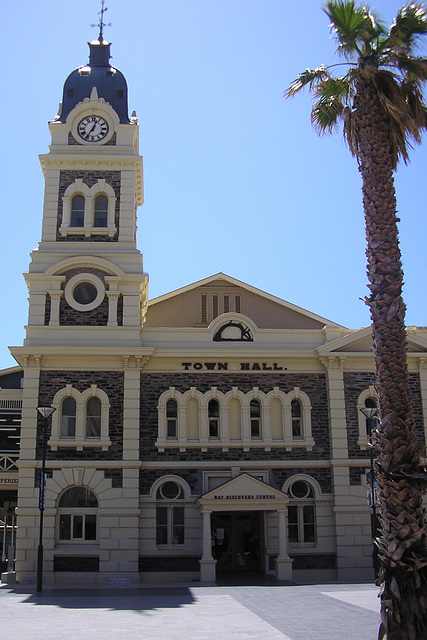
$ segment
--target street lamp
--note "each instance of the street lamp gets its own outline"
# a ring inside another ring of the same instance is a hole
[[[375,476],[373,460],[374,460],[373,455],[372,432],[376,425],[376,419],[378,415],[378,411],[377,407],[371,407],[365,406],[359,410],[366,417],[366,422],[367,434],[369,442],[370,466],[370,490],[371,492],[370,499],[372,511],[371,522],[371,533],[373,544],[373,553],[372,553],[375,578],[378,578],[378,550],[375,541],[377,530],[376,502],[375,487]],[[369,504],[369,495],[368,497],[368,506]]]
[[[46,440],[48,419],[56,409],[52,407],[37,407],[37,410],[43,418],[43,430],[42,453],[42,465],[40,477],[39,498],[40,523],[39,526],[39,540],[37,562],[37,592],[42,592],[43,561],[43,515],[45,507],[45,496],[46,476],[45,472],[46,460]]]

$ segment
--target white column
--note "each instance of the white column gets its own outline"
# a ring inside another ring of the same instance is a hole
[[[215,581],[216,573],[215,568],[216,562],[212,555],[212,545],[211,522],[211,511],[204,511],[202,512],[203,522],[203,555],[200,561],[200,578],[201,582],[211,582]]]
[[[111,291],[106,291],[107,296],[109,305],[108,308],[108,319],[107,326],[117,326],[117,316],[118,300],[121,292]]]
[[[49,325],[52,326],[59,326],[60,304],[60,300],[63,294],[63,291],[49,291],[49,293],[51,300],[50,316]]]
[[[278,509],[278,536],[279,540],[278,549],[278,556],[276,559],[276,578],[279,580],[292,580],[292,560],[289,556],[287,550],[287,537],[286,514],[286,509]]]

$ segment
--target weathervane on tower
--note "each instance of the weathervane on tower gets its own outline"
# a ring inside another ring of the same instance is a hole
[[[108,7],[104,7],[105,1],[106,0],[101,0],[101,11],[97,14],[100,16],[98,24],[91,24],[91,27],[95,27],[99,26],[99,35],[98,39],[101,45],[103,42],[103,30],[106,26],[110,27],[113,25],[110,23],[105,23],[104,20],[104,15],[105,13],[108,9]]]

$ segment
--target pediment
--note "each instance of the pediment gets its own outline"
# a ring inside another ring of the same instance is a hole
[[[319,355],[324,356],[336,355],[346,353],[363,353],[367,354],[372,352],[372,327],[368,326],[359,330],[356,330],[340,338],[326,344],[318,348]],[[414,327],[407,328],[407,347],[408,353],[427,353],[427,330]]]
[[[243,473],[203,495],[198,502],[204,508],[209,507],[216,511],[233,510],[262,510],[283,508],[288,503],[289,499],[287,495],[256,478],[247,473]]]
[[[343,329],[341,326],[331,321],[224,274],[220,273],[149,301],[145,328],[175,327],[179,328],[198,327],[207,327],[215,318],[228,313],[238,313],[250,318],[259,329],[279,329],[320,330],[327,326]],[[227,336],[232,340],[239,339],[237,323],[227,326]],[[202,296],[205,296],[206,313],[204,319],[202,312]],[[214,295],[216,300],[217,310],[213,313]],[[235,306],[239,298],[239,309]],[[224,303],[226,297],[228,301],[227,307]]]

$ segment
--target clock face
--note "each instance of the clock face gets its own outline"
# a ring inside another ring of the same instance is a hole
[[[102,117],[94,115],[86,117],[80,121],[77,128],[79,136],[84,140],[88,142],[96,142],[102,140],[108,133],[109,129],[108,124]]]

